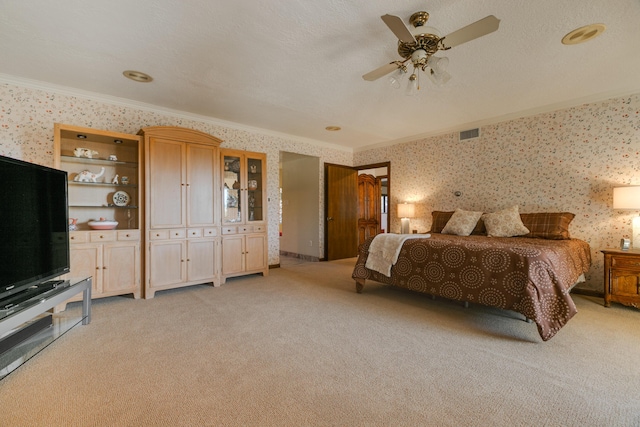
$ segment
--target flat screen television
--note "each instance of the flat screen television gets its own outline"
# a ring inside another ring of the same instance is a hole
[[[67,172],[6,157],[0,155],[0,185],[2,189],[2,196],[0,208],[0,301],[32,286],[69,272],[70,268],[68,207],[67,200]]]

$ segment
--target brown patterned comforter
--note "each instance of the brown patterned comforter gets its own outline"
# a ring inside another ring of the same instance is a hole
[[[365,267],[371,238],[360,246],[358,259],[352,275],[356,282],[356,288],[360,293],[366,279],[372,280],[454,300],[467,301],[514,311],[522,314],[536,323],[541,338],[546,341],[553,337],[577,312],[575,305],[569,294],[571,288],[582,274],[587,272],[592,262],[588,243],[578,239],[554,240],[515,237],[503,238],[480,236],[462,236],[439,234],[431,234],[430,238],[408,240],[404,243],[397,261],[391,270],[391,278]]]

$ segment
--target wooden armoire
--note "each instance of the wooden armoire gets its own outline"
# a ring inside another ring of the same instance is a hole
[[[380,221],[381,211],[380,202],[381,198],[380,189],[375,176],[368,174],[360,174],[358,177],[358,219],[357,223],[358,231],[358,238],[359,244],[363,243],[367,238],[372,237],[380,233]]]

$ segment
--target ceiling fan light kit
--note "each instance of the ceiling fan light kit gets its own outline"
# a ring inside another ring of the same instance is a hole
[[[424,26],[430,17],[427,12],[421,11],[411,15],[409,22],[414,28],[411,32],[399,17],[391,15],[384,15],[380,17],[398,39],[398,54],[404,59],[390,62],[362,76],[364,80],[373,81],[391,73],[389,80],[390,85],[395,88],[400,88],[402,75],[408,74],[407,65],[413,65],[413,71],[409,76],[405,94],[414,96],[420,88],[420,71],[424,72],[434,84],[440,86],[447,83],[451,79],[451,75],[446,71],[449,60],[445,57],[434,57],[435,53],[440,50],[446,50],[498,30],[500,20],[491,14],[484,18],[443,37],[439,33],[435,28]]]

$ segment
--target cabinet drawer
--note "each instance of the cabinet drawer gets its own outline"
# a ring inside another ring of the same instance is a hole
[[[226,227],[222,227],[222,234],[225,235],[232,234],[236,234],[237,232],[237,227],[235,226],[224,226]]]
[[[138,230],[123,230],[117,232],[117,240],[120,241],[127,241],[140,240],[140,231]]]
[[[69,239],[71,244],[82,243],[87,243],[89,240],[89,236],[87,232],[70,232],[70,234]]]
[[[186,229],[182,228],[183,229],[171,229],[169,234],[170,239],[184,239],[186,236]]]
[[[635,257],[617,256],[612,256],[611,261],[611,267],[621,269],[623,268],[635,270],[640,270],[640,258]]]
[[[238,228],[238,232],[241,233],[258,233],[266,231],[266,226],[262,225],[246,225],[244,226],[239,226]]]
[[[218,232],[216,228],[205,228],[204,227],[203,232],[204,237],[213,237],[218,235]]]
[[[199,238],[203,236],[203,230],[199,228],[191,228],[187,229],[187,234],[188,238]]]
[[[149,240],[165,240],[169,239],[169,230],[153,230],[149,232]]]
[[[115,241],[116,239],[116,232],[112,231],[102,231],[100,232],[94,232],[90,233],[90,242],[108,242]]]
[[[187,234],[186,229],[172,229],[168,230],[164,229],[158,230],[153,230],[149,232],[149,240],[156,240],[179,239],[185,239]]]

